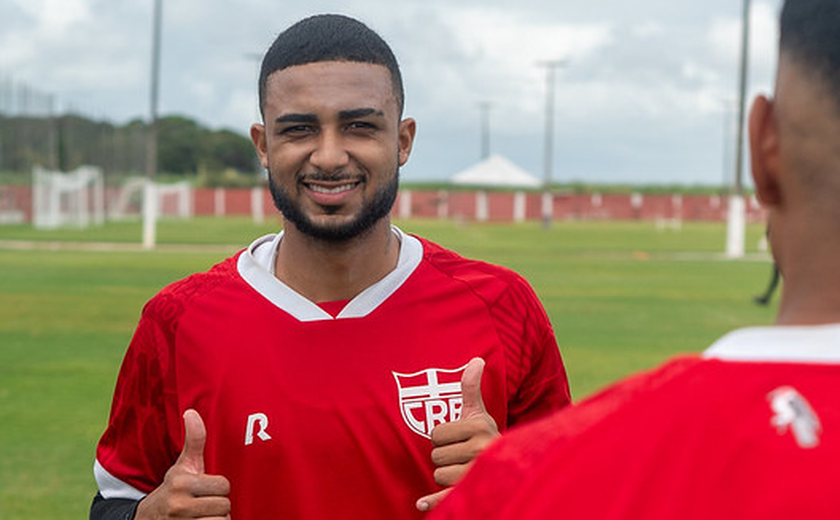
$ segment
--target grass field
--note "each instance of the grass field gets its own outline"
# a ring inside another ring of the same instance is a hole
[[[94,446],[104,426],[119,364],[144,302],[165,284],[198,270],[202,271],[257,236],[275,230],[277,221],[259,227],[244,219],[198,219],[190,222],[164,221],[159,226],[159,251],[126,250],[128,243],[140,241],[139,223],[110,224],[98,229],[37,232],[26,226],[0,226],[0,519],[85,518],[94,487],[91,469]],[[723,224],[685,223],[681,230],[659,230],[650,222],[588,222],[558,223],[546,232],[537,225],[463,225],[433,221],[398,222],[404,230],[423,235],[468,256],[506,265],[522,273],[537,290],[553,322],[576,400],[631,371],[649,367],[680,351],[699,351],[730,328],[771,323],[776,307],[756,307],[750,298],[763,290],[771,272],[767,256],[753,253],[747,260],[729,261],[720,259],[725,237]],[[763,228],[754,225],[748,229],[748,252],[754,252]],[[84,250],[83,243],[123,243],[120,247]],[[78,247],[58,248],[49,241],[78,242]],[[18,240],[42,243],[42,249],[25,248]]]

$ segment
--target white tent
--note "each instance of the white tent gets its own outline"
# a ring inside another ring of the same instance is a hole
[[[541,186],[541,181],[537,178],[500,155],[492,155],[486,159],[457,174],[452,177],[452,184],[477,186],[535,188]]]

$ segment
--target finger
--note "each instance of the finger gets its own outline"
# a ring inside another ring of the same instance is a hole
[[[455,464],[436,468],[433,475],[435,481],[438,485],[445,486],[450,486],[454,485],[461,480],[471,466],[471,462],[464,464]]]
[[[192,497],[203,497],[216,496],[223,497],[229,495],[230,491],[230,483],[226,477],[219,475],[209,475],[205,474],[197,475],[189,473],[182,473],[171,476],[171,485],[174,490],[185,491]]]
[[[461,382],[462,400],[462,409],[461,420],[466,419],[473,416],[486,413],[481,393],[481,381],[485,365],[485,361],[479,357],[471,359],[466,367],[462,375]]]
[[[426,512],[435,508],[450,492],[450,488],[448,488],[423,497],[416,502],[416,508],[420,511]]]
[[[231,510],[231,505],[230,501],[227,497],[217,496],[211,497],[201,497],[196,499],[190,513],[196,518],[217,517],[223,518],[230,514]]]
[[[467,442],[458,442],[437,447],[432,450],[431,455],[432,462],[436,467],[440,467],[455,464],[463,464],[468,462],[475,458],[483,449],[485,443],[465,441]]]
[[[437,448],[453,444],[466,442],[477,437],[489,441],[495,438],[498,433],[498,428],[494,420],[489,414],[485,414],[438,425],[432,430],[431,435],[432,445]]]
[[[177,462],[180,465],[189,472],[197,475],[204,473],[204,448],[206,440],[206,429],[203,421],[199,413],[193,409],[189,409],[183,414],[185,432],[184,435],[184,446]]]

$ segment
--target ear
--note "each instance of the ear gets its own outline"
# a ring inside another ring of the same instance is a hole
[[[264,124],[256,123],[250,127],[250,135],[260,162],[265,169],[269,169],[268,160],[266,134],[266,130]]]
[[[408,161],[412,148],[416,130],[416,123],[414,119],[410,118],[406,118],[400,122],[398,133],[398,147],[399,145],[398,155],[399,165],[402,166]]]
[[[749,118],[749,139],[753,180],[755,185],[758,199],[766,207],[780,205],[782,196],[780,187],[781,160],[778,122],[775,115],[773,102],[761,94],[754,101]]]

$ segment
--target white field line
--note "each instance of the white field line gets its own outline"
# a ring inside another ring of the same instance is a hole
[[[143,252],[148,251],[139,243],[91,242],[49,241],[0,240],[0,249],[13,250],[46,250],[50,251],[63,250],[109,252]],[[246,246],[226,245],[176,244],[159,244],[151,251],[160,252],[174,252],[223,253],[229,254],[244,248]]]

